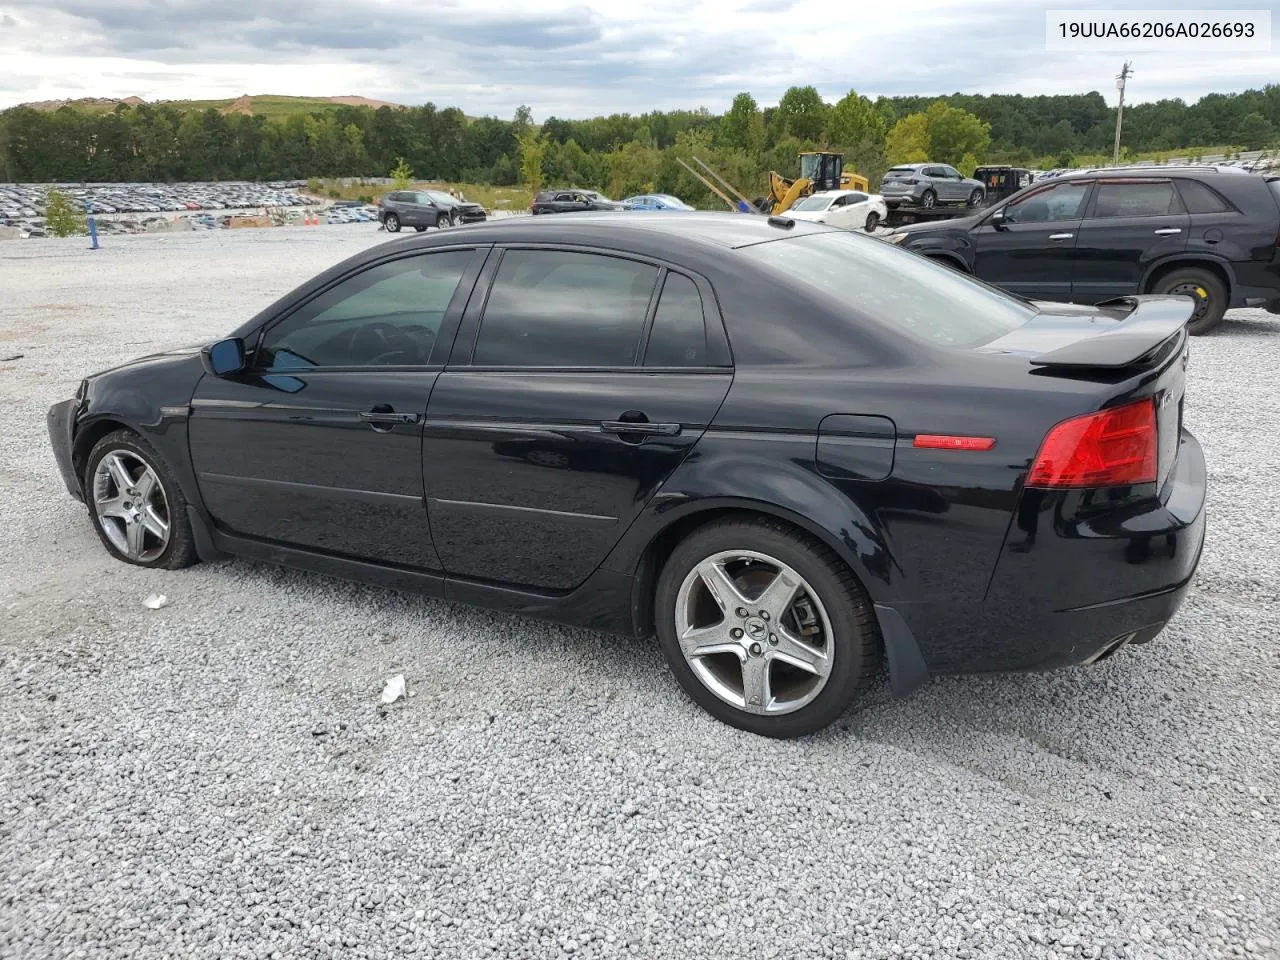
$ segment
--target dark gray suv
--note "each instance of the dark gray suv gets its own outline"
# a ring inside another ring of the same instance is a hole
[[[888,207],[894,207],[904,203],[928,207],[940,204],[965,204],[976,207],[985,200],[985,186],[981,181],[963,176],[957,169],[947,164],[924,163],[898,165],[887,171],[882,180],[880,194]]]
[[[379,220],[388,232],[399,232],[402,226],[412,227],[421,232],[429,227],[446,228],[457,223],[449,206],[438,201],[427,191],[413,191],[407,190],[388,193],[379,202]]]

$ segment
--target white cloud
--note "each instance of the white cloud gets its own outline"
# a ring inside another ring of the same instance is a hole
[[[521,0],[435,0],[422,7],[384,0],[314,0],[303,7],[283,0],[0,0],[0,108],[27,101],[92,95],[152,99],[198,99],[267,93],[302,95],[356,94],[401,102],[459,106],[469,113],[508,116],[523,102],[540,118],[704,106],[722,111],[737,91],[748,89],[763,103],[775,102],[788,85],[812,83],[831,100],[852,88],[869,95],[1001,92],[1031,95],[1099,91],[1114,104],[1113,78],[1123,55],[1046,53],[1043,10],[1061,5],[1047,0],[916,0],[907,8],[875,0],[829,9],[824,19],[809,2],[788,7],[787,0],[657,0],[625,5],[613,0]],[[1280,77],[1280,59],[1274,52],[1235,56],[1170,54],[1140,56],[1126,96],[1133,102],[1257,88]],[[1177,0],[1127,0],[1126,6],[1169,8]]]

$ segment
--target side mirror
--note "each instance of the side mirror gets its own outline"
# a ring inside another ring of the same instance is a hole
[[[992,213],[987,222],[996,230],[1007,230],[1005,219],[1004,207]]]
[[[238,336],[218,341],[204,348],[202,352],[203,365],[211,375],[219,377],[227,376],[244,370],[246,361],[243,341]]]

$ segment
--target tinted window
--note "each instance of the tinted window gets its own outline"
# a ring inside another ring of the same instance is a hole
[[[303,305],[265,333],[256,367],[276,371],[332,366],[424,365],[428,362],[443,315],[475,252],[466,250],[423,254],[373,266],[344,281]]]
[[[694,282],[681,274],[669,273],[663,286],[644,358],[645,366],[704,366],[706,362],[706,329],[701,297]]]
[[[1220,196],[1210,188],[1198,181],[1185,179],[1178,182],[1178,188],[1187,213],[1195,214],[1227,212],[1232,210],[1231,206]]]
[[[932,260],[876,239],[843,231],[796,236],[743,248],[739,254],[768,267],[781,285],[800,283],[850,317],[851,324],[865,318],[939,345],[963,348],[987,343],[1025,324],[1037,312],[1027,303]]]
[[[633,366],[647,310],[658,275],[658,268],[633,261],[600,255],[548,250],[510,250],[504,254],[485,309],[472,358],[475,365],[524,366]]]
[[[1140,183],[1100,183],[1092,217],[1097,218],[1160,216],[1181,212],[1181,205],[1172,183],[1167,181]]]
[[[1071,181],[1060,183],[1010,203],[1004,208],[1006,222],[1029,223],[1079,218],[1083,202],[1091,182]]]

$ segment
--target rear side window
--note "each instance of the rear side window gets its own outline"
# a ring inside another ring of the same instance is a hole
[[[702,300],[694,281],[680,274],[669,273],[664,283],[655,315],[644,358],[644,366],[705,366],[707,362],[707,339]]]
[[[481,319],[472,361],[476,365],[535,367],[613,367],[634,365],[646,315],[659,272],[655,266],[615,257],[567,251],[541,250],[509,250],[504,253]]]
[[[969,348],[985,344],[1025,324],[1037,311],[1024,301],[974,280],[937,262],[873,238],[841,231],[800,235],[743,247],[740,254],[769,268],[780,284],[801,284],[850,316],[851,323],[864,318],[935,344],[955,348]]]
[[[1229,203],[1209,187],[1198,181],[1186,179],[1178,181],[1178,189],[1187,212],[1191,214],[1199,214],[1229,212],[1233,209]]]
[[[1103,181],[1099,185],[1092,216],[1097,219],[1129,217],[1152,217],[1183,213],[1181,202],[1171,181],[1118,183]]]

